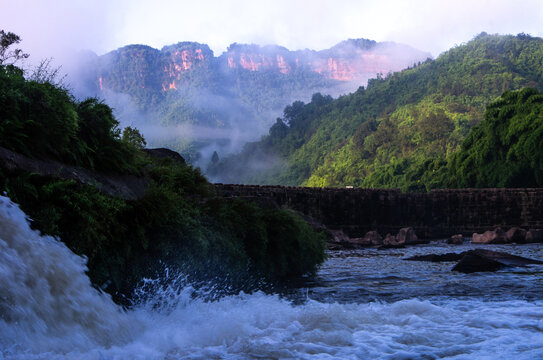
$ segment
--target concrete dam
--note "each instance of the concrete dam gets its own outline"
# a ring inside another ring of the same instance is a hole
[[[274,206],[290,208],[316,220],[330,229],[342,230],[351,237],[361,237],[368,231],[375,230],[383,235],[387,233],[396,234],[400,228],[410,226],[414,228],[420,238],[442,238],[457,234],[468,236],[475,232],[482,232],[499,226],[505,229],[516,226],[528,229],[543,229],[543,189],[536,188],[508,189],[441,189],[423,193],[404,193],[396,189],[321,188],[243,185],[214,184],[217,195],[224,197],[239,197]]]

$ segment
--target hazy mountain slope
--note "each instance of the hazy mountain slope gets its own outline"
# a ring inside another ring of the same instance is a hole
[[[227,153],[246,141],[256,139],[265,132],[286,105],[297,99],[309,99],[312,93],[320,91],[336,95],[352,91],[377,74],[395,71],[426,59],[430,55],[404,45],[391,43],[379,43],[370,40],[359,39],[344,41],[329,49],[321,51],[304,50],[292,51],[282,47],[233,44],[221,55],[216,58],[207,45],[191,42],[183,42],[157,50],[144,45],[130,45],[93,59],[92,64],[84,66],[94,68],[93,86],[97,95],[104,98],[115,108],[122,121],[142,128],[149,142],[169,146],[190,156],[206,147]],[[124,110],[133,104],[135,108],[130,111]],[[87,67],[84,78],[89,79]],[[135,112],[142,112],[146,115],[142,117]],[[90,88],[87,80],[84,88]],[[156,126],[151,130],[146,127]]]
[[[467,44],[453,48],[436,59],[381,79],[370,81],[367,88],[332,101],[316,96],[309,105],[296,103],[286,109],[283,119],[270,129],[270,134],[259,142],[248,145],[245,151],[212,167],[209,172],[215,180],[227,182],[276,183],[296,185],[328,186],[398,187],[414,190],[434,187],[440,181],[434,170],[441,171],[447,155],[458,149],[471,127],[481,122],[486,105],[506,91],[527,86],[541,87],[543,72],[543,40],[524,35],[514,36],[487,35],[483,33]],[[261,159],[269,167],[253,170],[249,164],[260,164]]]

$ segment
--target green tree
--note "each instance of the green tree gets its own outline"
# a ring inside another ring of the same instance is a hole
[[[127,126],[127,127],[123,129],[122,137],[122,141],[133,146],[138,149],[143,149],[146,145],[146,141],[144,137],[137,128],[132,128],[134,127]]]
[[[22,49],[9,49],[12,45],[17,44],[21,41],[21,38],[17,35],[11,32],[5,32],[4,30],[0,30],[0,65],[12,65],[18,61],[29,57],[29,54],[24,53]]]

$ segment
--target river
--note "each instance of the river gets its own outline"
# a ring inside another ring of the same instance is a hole
[[[411,255],[465,251],[476,246],[469,244],[454,247],[439,241],[404,249],[341,251],[332,253],[317,275],[280,294],[253,293],[224,296],[212,301],[205,294],[206,289],[195,289],[181,277],[170,286],[151,291],[152,286],[143,287],[141,292],[150,291],[136,307],[126,311],[114,304],[108,296],[94,290],[85,274],[85,260],[71,253],[60,241],[31,231],[23,212],[5,197],[0,197],[0,359],[357,359],[543,359],[543,266],[504,269],[494,273],[459,274],[451,272],[452,263],[411,262],[402,259]],[[505,245],[484,247],[543,260],[543,245]]]

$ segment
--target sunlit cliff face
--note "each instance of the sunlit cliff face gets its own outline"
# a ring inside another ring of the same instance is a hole
[[[235,69],[241,68],[250,71],[277,71],[283,74],[289,74],[295,69],[303,67],[322,75],[328,79],[346,82],[356,81],[363,82],[379,74],[386,74],[390,72],[398,71],[413,64],[416,60],[420,61],[422,57],[404,56],[400,53],[395,55],[390,49],[380,49],[364,50],[356,48],[342,49],[334,56],[333,51],[323,52],[285,52],[270,53],[262,48],[262,52],[255,51],[255,47],[251,46],[244,50],[242,46],[228,52],[227,61],[228,68]]]
[[[124,91],[125,83],[143,88],[147,87],[162,91],[169,91],[181,89],[188,73],[198,69],[203,69],[210,74],[219,69],[240,69],[253,72],[262,71],[270,71],[279,74],[287,75],[299,70],[305,72],[310,71],[321,75],[325,78],[341,82],[356,83],[357,86],[364,85],[367,80],[381,74],[398,71],[425,59],[429,55],[404,45],[389,43],[377,43],[370,40],[359,39],[345,41],[327,50],[317,51],[306,50],[292,51],[282,47],[233,44],[222,56],[215,57],[207,45],[195,43],[181,43],[158,50],[139,45],[129,46],[111,53],[113,64],[120,64],[114,79],[110,78],[108,72],[99,74],[97,85],[101,91],[114,85],[113,90]]]
[[[203,50],[199,48],[195,48],[193,49],[177,50],[171,53],[166,64],[163,69],[163,70],[166,75],[166,79],[163,81],[162,86],[163,91],[172,90],[177,90],[176,80],[177,81],[181,80],[183,73],[199,66],[201,66],[205,58]]]

